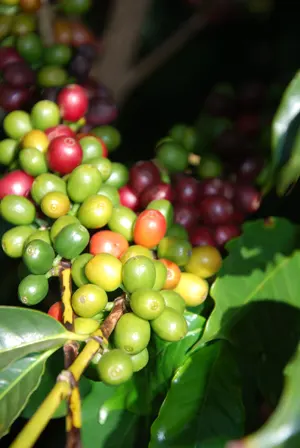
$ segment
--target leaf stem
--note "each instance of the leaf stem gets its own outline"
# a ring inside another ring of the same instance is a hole
[[[86,345],[69,368],[60,375],[57,383],[38,409],[31,419],[24,427],[9,448],[32,448],[61,402],[71,396],[72,386],[70,379],[66,373],[77,382],[88,365],[100,348],[107,343],[107,339],[113,331],[118,321],[125,311],[125,294],[114,300],[114,307],[109,315],[102,324],[101,328],[94,333],[88,341]]]
[[[67,214],[70,216],[76,216],[80,206],[80,204],[77,203],[73,204],[73,205],[71,209]]]

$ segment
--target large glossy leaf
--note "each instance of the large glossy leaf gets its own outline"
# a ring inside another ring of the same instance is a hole
[[[12,423],[22,411],[31,395],[39,385],[41,377],[43,373],[46,360],[51,356],[56,349],[53,349],[40,353],[28,355],[12,363],[0,372],[0,438],[7,434]]]
[[[187,447],[206,446],[204,441],[219,437],[232,438],[233,434],[243,434],[244,424],[244,411],[241,392],[239,372],[231,346],[225,341],[217,341],[204,347],[191,355],[177,372],[157,418],[152,426],[150,448],[162,447]]]
[[[1,321],[0,330],[0,370],[4,368],[14,361],[27,355],[27,354],[62,346],[66,340],[76,337],[73,333],[68,332],[59,322],[48,315],[39,311],[16,307],[4,306],[0,308],[0,317]]]
[[[130,448],[134,446],[134,442],[138,431],[138,417],[134,414],[125,410],[118,410],[111,412],[109,416],[103,422],[99,423],[99,409],[103,403],[111,397],[115,392],[115,388],[104,384],[94,382],[91,391],[83,401],[82,406],[82,435],[84,448],[112,448],[119,447]]]
[[[293,359],[287,366],[285,370],[285,387],[279,404],[277,408],[263,427],[255,433],[234,444],[229,447],[236,448],[298,448],[300,445],[300,395],[299,387],[300,369],[300,345]]]
[[[132,380],[119,387],[109,399],[105,401],[100,410],[100,415],[101,421],[104,421],[112,411],[119,409],[129,409],[137,414],[146,415],[152,411],[152,407],[153,401],[158,394],[165,394],[172,378],[177,368],[182,364],[186,357],[188,351],[196,342],[200,338],[204,328],[205,318],[190,312],[185,312],[185,317],[188,323],[188,333],[181,341],[173,343],[164,342],[160,338],[153,336],[149,349],[150,353],[150,360],[148,366],[140,372],[134,375]]]
[[[244,225],[242,236],[232,241],[228,246],[229,255],[225,260],[217,278],[211,289],[211,294],[215,302],[215,307],[207,322],[206,328],[203,337],[198,344],[220,337],[227,337],[231,328],[241,318],[246,305],[259,301],[276,301],[291,305],[299,308],[300,284],[297,280],[300,270],[300,251],[292,251],[297,243],[298,227],[284,219],[272,218],[265,221],[261,220]]]
[[[286,89],[280,105],[274,117],[272,125],[272,144],[273,154],[272,159],[274,168],[279,166],[283,163],[288,160],[290,154],[293,135],[299,124],[297,118],[300,112],[300,72],[298,72]]]

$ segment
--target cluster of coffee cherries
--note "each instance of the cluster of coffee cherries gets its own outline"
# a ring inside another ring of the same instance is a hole
[[[143,368],[148,362],[148,345],[152,331],[163,340],[171,342],[180,340],[187,334],[187,323],[184,316],[185,308],[199,305],[206,299],[209,289],[207,278],[215,274],[222,262],[220,254],[215,249],[214,262],[204,254],[191,257],[192,247],[188,240],[180,236],[173,218],[173,205],[167,200],[154,200],[143,210],[137,212],[121,204],[122,188],[126,187],[129,178],[128,169],[124,165],[108,160],[108,151],[115,149],[121,141],[118,131],[108,126],[96,128],[99,135],[76,132],[88,108],[88,100],[85,90],[80,85],[70,85],[61,90],[56,103],[45,100],[37,102],[30,112],[14,111],[7,115],[3,123],[7,138],[0,142],[0,162],[11,169],[0,179],[1,217],[13,226],[2,236],[2,249],[10,257],[20,259],[20,283],[18,289],[19,300],[26,306],[36,306],[48,296],[50,278],[58,275],[60,268],[68,262],[71,266],[71,274],[74,287],[71,302],[75,317],[74,331],[87,336],[98,328],[110,309],[115,298],[124,295],[126,302],[126,312],[119,320],[111,338],[109,350],[95,360],[98,378],[109,384],[118,384],[129,379],[134,372]],[[48,314],[62,320],[62,302],[51,305]]]

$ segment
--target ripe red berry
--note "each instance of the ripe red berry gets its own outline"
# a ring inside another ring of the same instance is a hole
[[[175,223],[179,224],[186,228],[188,230],[194,227],[196,224],[198,220],[198,214],[197,210],[193,205],[187,204],[181,204],[179,203],[174,205],[174,219]]]
[[[185,204],[192,204],[196,201],[198,192],[198,181],[192,177],[186,176],[179,178],[175,185],[174,191],[175,195],[174,195],[177,202]]]
[[[204,226],[197,226],[192,229],[189,233],[189,239],[193,247],[194,246],[215,246],[217,245],[215,240],[213,231],[209,228]]]
[[[23,196],[27,197],[29,195],[34,178],[21,170],[15,170],[3,176],[0,180],[0,199],[8,195],[16,195]]]
[[[73,171],[77,166],[81,164],[83,156],[83,152],[80,145],[74,138],[61,136],[54,139],[50,142],[47,153],[47,159],[49,167],[53,172],[57,172],[62,175],[67,174]]]
[[[235,204],[238,209],[245,213],[253,213],[257,211],[260,206],[261,202],[261,195],[257,189],[250,185],[237,185],[235,193]]]
[[[129,177],[129,182],[132,187],[136,192],[138,194],[142,193],[145,189],[160,182],[160,178],[161,179],[159,170],[153,162],[149,161],[140,161],[135,163],[130,170]]]
[[[62,89],[58,96],[57,100],[61,113],[63,119],[68,121],[75,122],[82,118],[86,114],[88,107],[88,97],[85,89],[78,85],[73,84],[69,85]]]
[[[60,301],[58,301],[51,306],[48,311],[48,315],[52,316],[52,317],[60,322],[62,322],[63,318],[63,303]]]
[[[51,141],[55,138],[63,136],[64,137],[75,137],[76,134],[75,133],[69,126],[63,124],[59,124],[59,125],[46,129],[45,132],[49,140],[50,141]]]
[[[234,209],[232,204],[229,200],[222,196],[215,195],[206,197],[202,200],[199,206],[200,219],[207,225],[219,225],[226,224],[230,222],[234,213]]]
[[[233,224],[229,224],[225,225],[221,225],[216,227],[215,229],[214,236],[217,243],[219,247],[222,247],[229,241],[233,238],[239,236],[241,232],[239,227]]]
[[[119,189],[120,201],[121,205],[122,205],[129,208],[134,211],[138,210],[139,204],[139,200],[137,195],[134,191],[130,185],[126,185]]]
[[[148,204],[154,200],[159,200],[163,199],[171,201],[172,199],[172,190],[171,185],[166,183],[161,182],[159,183],[151,186],[143,191],[139,197],[140,204],[142,208],[146,208]]]

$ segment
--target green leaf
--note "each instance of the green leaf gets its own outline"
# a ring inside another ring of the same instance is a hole
[[[300,367],[300,344],[295,355],[291,361],[287,366],[285,370],[285,386],[278,406],[265,425],[256,432],[237,443],[232,445],[232,448],[296,448],[300,446],[300,396],[299,389]]]
[[[56,349],[53,349],[40,353],[28,355],[14,362],[0,372],[0,438],[9,432],[10,426],[22,411],[26,404],[30,396],[38,386],[43,373],[46,360],[53,354]]]
[[[153,405],[153,402],[158,394],[166,394],[171,380],[177,368],[184,362],[188,351],[196,342],[200,338],[204,328],[205,323],[205,319],[201,316],[189,312],[185,312],[185,317],[188,324],[188,333],[181,341],[168,343],[153,335],[151,343],[148,347],[150,354],[149,364],[142,371],[135,374],[131,380],[117,388],[115,392],[102,406],[100,410],[101,419],[107,418],[111,411],[123,409],[128,409],[137,414],[144,415],[151,413]]]
[[[66,330],[62,324],[45,313],[34,310],[19,307],[3,306],[0,309],[1,318],[0,335],[0,370],[6,367],[12,362],[27,355],[27,354],[59,347],[63,345],[66,340],[72,339],[74,335]]]
[[[207,345],[189,357],[181,368],[177,372],[173,379],[171,387],[156,419],[152,426],[150,448],[163,446],[168,448],[186,446],[190,447],[203,446],[200,442],[218,437],[226,437],[230,439],[234,435],[243,434],[244,426],[244,411],[241,392],[239,372],[231,346],[225,341],[218,341]]]
[[[241,318],[246,305],[258,301],[272,300],[285,303],[299,308],[300,284],[295,281],[300,271],[300,251],[292,252],[297,243],[298,227],[283,218],[271,218],[265,221],[261,220],[245,224],[243,234],[239,238],[232,240],[228,246],[229,255],[225,260],[216,280],[211,289],[211,294],[215,302],[215,307],[207,322],[204,335],[196,347],[216,338],[227,337],[231,327]]]
[[[39,386],[31,396],[27,404],[22,413],[22,418],[30,419],[32,416],[55,385],[57,377],[64,368],[64,357],[63,350],[59,350],[47,360],[44,373],[41,379]],[[79,381],[79,385],[81,400],[90,392],[92,388],[92,384],[86,377],[82,376]],[[62,401],[52,418],[60,418],[65,416],[67,412],[67,406],[66,401]]]
[[[281,103],[274,117],[272,125],[272,148],[273,152],[272,159],[274,168],[278,167],[287,160],[288,160],[291,147],[291,136],[290,131],[295,131],[296,126],[292,130],[293,125],[297,124],[295,121],[300,112],[300,71],[299,71],[285,90]]]
[[[278,175],[278,180],[277,178],[276,184],[277,194],[282,197],[290,187],[297,182],[300,176],[300,130],[298,130],[295,140],[292,146],[291,155],[288,161],[282,168]]]
[[[83,401],[82,406],[82,435],[84,448],[112,448],[119,447],[130,448],[134,446],[134,442],[138,431],[138,417],[134,414],[127,411],[119,410],[111,412],[109,416],[99,423],[99,410],[102,404],[112,396],[115,392],[115,388],[99,382],[94,382],[91,391]]]

